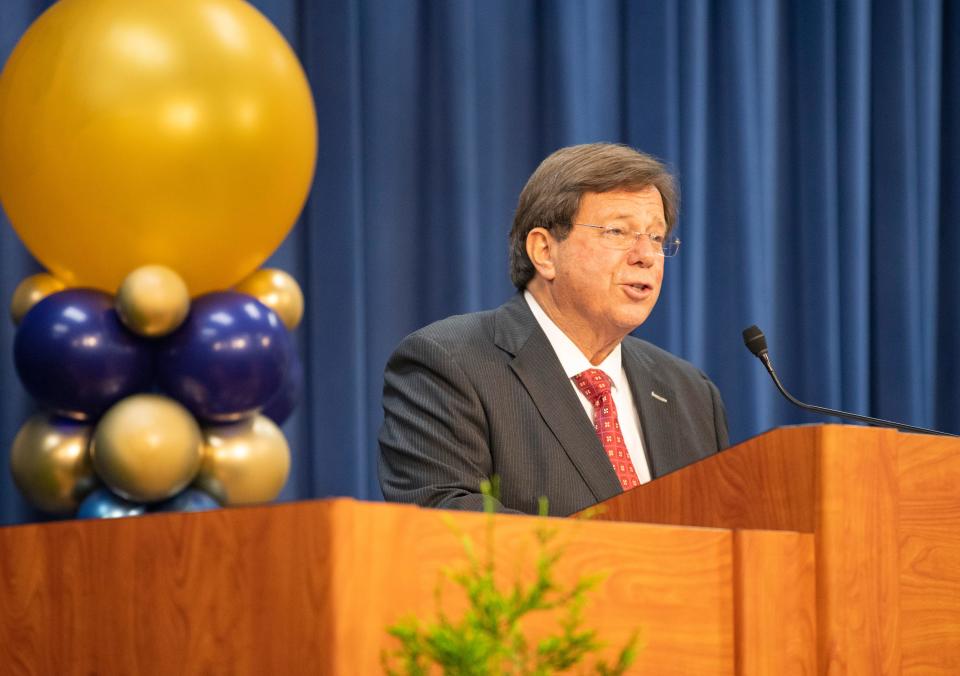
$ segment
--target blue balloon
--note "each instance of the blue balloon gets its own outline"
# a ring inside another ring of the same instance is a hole
[[[301,398],[304,384],[304,373],[302,363],[294,349],[292,361],[280,389],[264,408],[261,413],[280,426],[287,420]]]
[[[92,519],[115,518],[140,515],[146,513],[146,505],[128,501],[116,495],[104,488],[100,488],[91,493],[81,502],[76,515],[78,519]]]
[[[189,316],[180,328],[162,342],[158,356],[158,381],[162,390],[185,406],[199,419],[214,422],[235,421],[258,413],[279,391],[293,358],[293,344],[287,329],[273,311],[249,295],[231,291],[209,293],[193,300]]]
[[[220,508],[219,504],[213,497],[201,490],[194,488],[188,488],[173,497],[150,508],[149,512],[192,512],[205,511]]]
[[[118,400],[150,388],[153,376],[153,355],[150,343],[124,328],[114,308],[112,295],[94,289],[68,289],[51,295],[38,302],[23,318],[14,340],[14,359],[17,372],[25,388],[39,403],[65,416],[80,420],[95,419]]]

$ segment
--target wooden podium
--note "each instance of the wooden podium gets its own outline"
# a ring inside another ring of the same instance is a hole
[[[779,429],[609,501],[599,518],[622,522],[494,516],[498,570],[506,583],[535,561],[534,531],[547,526],[567,548],[557,573],[570,581],[586,572],[609,571],[587,609],[588,620],[610,644],[609,655],[638,627],[646,641],[634,671],[647,674],[960,673],[960,441],[855,427],[824,426]],[[0,528],[0,672],[16,674],[379,674],[380,651],[393,645],[385,626],[410,613],[430,617],[441,569],[465,561],[454,527],[484,543],[488,516],[341,500],[328,500],[190,514],[155,515],[110,521],[73,521]],[[448,582],[444,596],[448,613],[455,616],[464,601]],[[532,632],[543,632],[551,617],[530,624]]]
[[[604,503],[608,510],[598,518],[733,529],[738,543],[735,586],[742,590],[737,595],[737,665],[742,673],[899,674],[960,674],[960,439],[901,433],[887,429],[829,425],[778,429]],[[769,589],[749,576],[779,565],[786,576],[799,576],[801,590],[783,597],[783,587]],[[765,539],[767,529],[805,534],[794,553],[769,544]]]

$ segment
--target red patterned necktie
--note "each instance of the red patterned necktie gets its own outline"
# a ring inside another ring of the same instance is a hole
[[[575,384],[591,403],[594,408],[594,426],[603,447],[624,490],[641,485],[624,443],[611,390],[612,379],[600,369],[589,369],[573,377]]]

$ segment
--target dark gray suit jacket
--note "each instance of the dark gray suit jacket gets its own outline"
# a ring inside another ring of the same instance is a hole
[[[618,494],[622,489],[593,427],[553,349],[520,293],[496,310],[451,317],[421,329],[404,339],[386,366],[383,399],[385,417],[380,434],[379,479],[386,500],[443,508],[482,509],[479,482],[495,474],[500,476],[500,501],[505,509],[536,514],[539,496],[548,497],[550,515],[567,515]],[[722,401],[716,386],[694,366],[644,341],[628,336],[622,343],[622,361],[639,412],[643,438],[652,476],[658,477],[713,454],[728,445],[727,425]]]

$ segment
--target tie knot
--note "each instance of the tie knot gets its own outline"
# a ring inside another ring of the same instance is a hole
[[[599,369],[588,369],[572,377],[575,383],[578,388],[588,399],[592,399],[610,391],[612,384],[612,379],[603,371]]]

